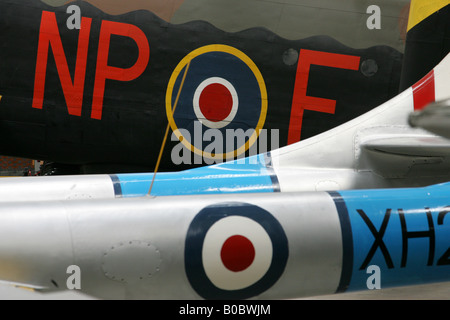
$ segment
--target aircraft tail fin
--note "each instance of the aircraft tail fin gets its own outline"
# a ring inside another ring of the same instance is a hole
[[[450,0],[430,0],[426,1],[420,0],[411,0],[404,57],[400,85],[400,93],[410,87],[422,78],[440,62],[450,51]]]

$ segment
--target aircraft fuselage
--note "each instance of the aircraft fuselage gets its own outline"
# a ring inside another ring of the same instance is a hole
[[[350,120],[396,95],[400,78],[402,53],[391,47],[383,45],[362,49],[352,49],[327,36],[317,36],[299,40],[289,40],[258,26],[238,32],[222,31],[206,21],[193,21],[177,24],[166,21],[151,12],[141,10],[118,15],[110,15],[85,2],[79,3],[79,29],[69,5],[54,7],[39,1],[21,0],[12,2],[0,1],[0,23],[2,27],[0,61],[0,133],[6,137],[1,146],[2,154],[80,165],[116,164],[141,170],[154,168],[168,122],[175,135],[169,142],[163,155],[161,170],[178,170],[207,163],[206,158],[227,159],[247,153],[257,140],[260,130],[279,130],[276,136],[270,135],[263,152],[310,137]],[[223,142],[213,148],[205,135],[210,128],[225,136],[226,130],[254,130],[241,141]],[[190,152],[205,159],[175,164],[170,153],[180,142]],[[195,123],[200,123],[200,130],[195,131]]]

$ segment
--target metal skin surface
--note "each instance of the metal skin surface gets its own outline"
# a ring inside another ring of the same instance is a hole
[[[272,152],[232,162],[176,173],[158,173],[150,196],[147,195],[153,174],[71,176],[0,179],[0,280],[4,283],[17,284],[46,292],[68,290],[72,266],[80,269],[81,292],[95,297],[109,299],[285,299],[366,290],[377,282],[382,288],[450,281],[450,184],[423,186],[449,180],[450,164],[450,142],[407,125],[407,115],[433,101],[449,98],[450,55],[412,87],[372,111],[329,131]]]
[[[90,176],[78,176],[30,177],[30,179],[14,178],[3,178],[6,180],[0,182],[0,191],[3,194],[2,201],[34,201],[57,200],[76,200],[83,199],[110,198],[114,197],[114,188],[109,177],[102,175],[94,175]]]
[[[371,274],[366,271],[369,266],[377,265],[382,288],[450,280],[450,224],[446,216],[448,212],[450,184],[443,184],[426,188],[297,193],[275,193],[269,194],[169,197],[127,199],[2,203],[0,207],[0,279],[48,291],[65,290],[69,275],[66,271],[69,266],[76,265],[81,269],[81,291],[92,296],[109,299],[283,299],[367,289]]]
[[[175,139],[169,136],[159,169],[166,172],[179,171],[207,164],[208,156],[197,163],[174,163],[170,152],[182,143],[188,148],[190,157],[208,153],[209,142],[202,135],[219,122],[221,134],[228,130],[254,130],[254,134],[233,146],[223,143],[222,152],[215,152],[221,159],[234,158],[234,153],[248,155],[247,149],[259,141],[258,130],[279,131],[278,147],[297,142],[344,123],[374,108],[397,94],[400,80],[404,44],[398,27],[406,18],[408,0],[378,0],[373,2],[346,0],[319,2],[306,0],[284,1],[224,1],[98,0],[80,1],[0,0],[0,113],[0,135],[9,137],[0,144],[3,155],[50,161],[71,166],[80,173],[143,172],[154,170],[168,122]],[[372,30],[365,25],[371,14],[365,11],[371,5],[379,5],[383,28]],[[69,9],[74,5],[79,8],[80,29],[72,28],[77,16]],[[195,123],[200,124],[200,135],[195,132]],[[276,147],[268,143],[263,152]],[[315,101],[311,108],[303,100]]]
[[[405,89],[421,78],[449,52],[448,19],[450,8],[447,0],[425,6],[418,0],[413,0],[407,41],[405,42],[409,0],[328,0],[324,1],[296,0],[285,1],[239,0],[95,0],[77,1],[55,0],[0,0],[0,78],[0,135],[8,137],[1,144],[2,154],[52,162],[54,166],[46,166],[50,172],[102,173],[145,172],[154,170],[168,123],[174,135],[165,146],[159,171],[179,171],[210,163],[211,158],[229,159],[249,154],[248,149],[262,141],[259,129],[278,131],[277,144],[267,143],[263,152],[310,138],[340,125],[373,109],[398,94],[400,82]],[[256,130],[235,146],[228,145],[223,138],[222,150],[212,153],[206,135],[210,128],[219,128],[222,135],[228,130]],[[173,161],[170,151],[182,146],[187,147],[189,158],[204,155],[199,163]],[[370,26],[372,20],[381,20],[378,27]]]
[[[417,187],[450,181],[450,143],[445,139],[432,135],[426,131],[408,126],[408,115],[415,110],[419,110],[427,104],[422,96],[424,92],[431,96],[430,101],[450,98],[450,93],[447,89],[450,79],[450,56],[447,56],[430,74],[415,85],[384,104],[365,114],[336,128],[306,140],[271,152],[233,161],[180,172],[158,173],[150,195],[176,195],[254,192],[278,192],[346,190],[372,188]],[[3,191],[1,201],[30,200],[36,199],[31,194],[38,190],[36,197],[42,200],[77,198],[82,198],[86,195],[93,197],[138,197],[148,194],[154,173],[130,174],[80,176],[75,179],[71,176],[21,178],[20,182],[14,179],[0,179],[0,187]],[[20,190],[8,187],[20,185]],[[97,191],[95,186],[100,183],[102,187]]]

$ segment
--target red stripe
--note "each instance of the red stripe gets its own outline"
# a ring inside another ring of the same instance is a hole
[[[412,87],[413,88],[414,106],[414,110],[421,110],[430,103],[435,102],[435,84],[434,69]]]

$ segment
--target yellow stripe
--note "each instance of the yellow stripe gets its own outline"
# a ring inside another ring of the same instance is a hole
[[[407,31],[408,31],[425,19],[433,14],[437,11],[450,4],[450,0],[411,0],[410,12]]]

